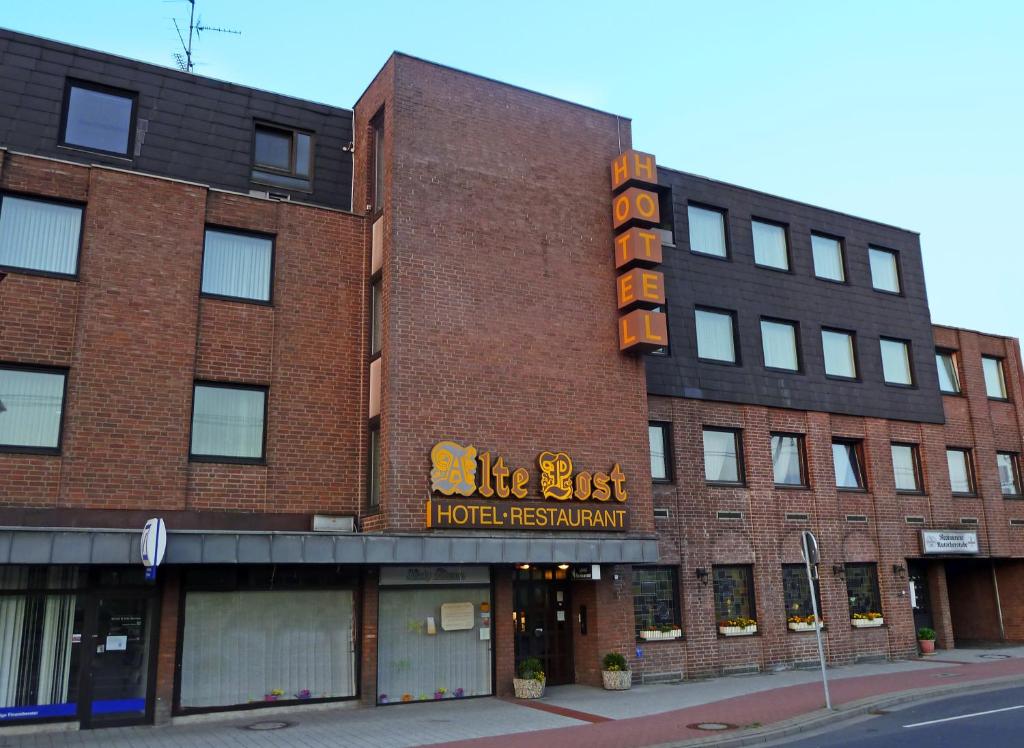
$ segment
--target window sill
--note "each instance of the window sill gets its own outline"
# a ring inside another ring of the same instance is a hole
[[[976,492],[951,492],[951,496],[954,498],[960,498],[971,499],[980,498]]]
[[[690,249],[690,254],[697,256],[725,262],[730,262],[731,258],[728,253],[726,255],[722,255]]]
[[[52,456],[61,456],[61,451],[59,447],[55,448],[43,447],[37,447],[10,445],[0,445],[0,453],[9,454]]]
[[[222,301],[242,303],[252,305],[267,307],[273,307],[272,301],[268,300],[253,299],[245,297],[240,297],[202,292],[200,298]]]
[[[62,150],[94,156],[99,156],[133,166],[134,158],[125,154],[89,148],[83,146],[65,143],[61,143],[57,145],[58,150]]]
[[[940,394],[945,396],[958,397],[962,397],[964,396],[962,392],[958,392],[950,391],[940,390]]]
[[[698,357],[698,363],[710,364],[720,366],[738,367],[741,365],[736,361],[731,361],[712,359],[702,358]]]
[[[243,458],[223,456],[189,455],[189,463],[212,464],[239,465],[246,466],[267,467],[267,462],[265,458]]]
[[[652,479],[652,485],[673,485],[675,480],[666,478],[667,479]]]
[[[915,383],[907,384],[884,381],[884,385],[888,387],[907,390],[912,389],[917,389],[918,387]]]
[[[902,490],[898,489],[894,492],[899,496],[912,497],[923,497],[927,495],[925,491],[919,490]]]
[[[1007,397],[994,397],[989,395],[987,398],[989,401],[1006,403],[1010,403],[1012,401]]]
[[[735,482],[713,481],[705,481],[706,486],[718,488],[734,488],[745,489],[749,486],[744,482]]]
[[[0,272],[15,275],[23,275],[72,281],[76,282],[80,279],[77,274],[69,274],[14,266],[0,265]]]
[[[761,264],[755,262],[754,264],[757,268],[785,274],[790,275],[795,274],[791,268],[784,268],[773,266]]]
[[[1024,494],[1003,494],[1002,497],[1005,500],[1009,500],[1013,501],[1020,500],[1024,499]]]
[[[815,279],[821,281],[837,285],[849,285],[848,281],[844,279],[841,280],[837,279],[830,278],[814,275]]]
[[[837,492],[848,493],[853,493],[864,494],[868,493],[867,488],[863,487],[841,487],[837,486]]]
[[[862,380],[858,377],[850,377],[839,375],[833,375],[826,372],[825,377],[826,379],[835,381],[858,383]]]
[[[877,287],[872,286],[872,290],[876,293],[899,298],[905,297],[902,291],[893,291],[885,289],[875,288]]]
[[[808,491],[812,488],[807,484],[774,484],[773,487],[775,490],[790,491]]]
[[[801,369],[791,369],[775,367],[764,366],[765,371],[776,373],[799,375],[803,375],[806,373]]]

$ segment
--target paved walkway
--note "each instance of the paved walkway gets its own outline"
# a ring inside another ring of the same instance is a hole
[[[255,711],[214,716],[170,726],[12,735],[0,728],[0,746],[50,747],[83,746],[98,748],[176,748],[183,746],[206,748],[274,747],[295,748],[395,748],[442,744],[449,748],[515,748],[547,744],[567,748],[637,748],[708,737],[714,734],[688,727],[698,722],[723,722],[739,728],[772,724],[820,710],[823,704],[819,672],[803,670],[721,678],[677,684],[638,686],[627,692],[610,692],[582,686],[551,688],[543,700],[531,702],[490,698],[372,708],[337,707]],[[928,659],[866,664],[830,669],[833,703],[839,705],[903,691],[1013,677],[1024,679],[1024,647],[943,651]],[[281,721],[289,724],[281,730],[251,730],[251,724]]]

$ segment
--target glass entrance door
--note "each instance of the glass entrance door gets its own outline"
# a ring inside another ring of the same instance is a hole
[[[155,597],[151,595],[96,593],[89,614],[91,631],[88,636],[87,660],[84,678],[80,717],[83,728],[144,723],[151,719],[151,658],[155,616]]]
[[[529,569],[516,571],[514,586],[515,657],[516,664],[529,657],[535,657],[541,661],[549,686],[573,683],[575,679],[572,646],[572,624],[570,620],[569,582],[566,571],[557,568],[536,567]]]
[[[927,564],[920,562],[908,562],[908,574],[911,593],[910,600],[913,612],[915,631],[923,627],[934,628],[934,623],[931,609],[928,580],[928,569]]]

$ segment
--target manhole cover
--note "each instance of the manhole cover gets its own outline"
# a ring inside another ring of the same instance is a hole
[[[289,727],[291,723],[282,721],[265,721],[261,722],[258,722],[247,725],[244,729],[256,731],[269,731],[283,729]]]
[[[720,731],[724,730],[735,729],[736,726],[731,724],[718,722],[702,722],[700,723],[694,723],[687,725],[687,728],[708,731]]]
[[[977,656],[980,658],[995,659],[1009,659],[1010,657],[1009,655],[999,654],[981,654]]]
[[[958,674],[954,673],[948,672],[945,672],[941,673],[935,674],[935,677],[954,677]]]

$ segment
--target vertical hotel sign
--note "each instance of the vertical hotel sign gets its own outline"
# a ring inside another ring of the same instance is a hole
[[[665,286],[663,273],[655,269],[662,261],[661,235],[654,229],[660,222],[659,199],[657,191],[657,170],[654,156],[630,149],[617,156],[611,164],[612,205],[615,253],[617,300],[619,312],[618,331],[620,352],[647,352],[668,346],[667,318],[664,312]]]

